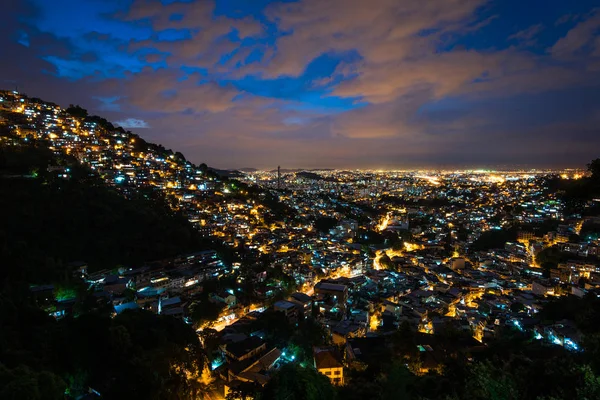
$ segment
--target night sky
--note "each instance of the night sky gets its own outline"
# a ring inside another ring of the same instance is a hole
[[[0,88],[13,89],[63,105],[78,104],[148,139],[184,153],[189,160],[221,168],[255,167],[260,168],[368,168],[555,166],[583,167],[590,159],[600,157],[600,10],[598,0],[306,0],[292,1],[236,0],[211,1],[103,0],[3,0],[0,18]]]

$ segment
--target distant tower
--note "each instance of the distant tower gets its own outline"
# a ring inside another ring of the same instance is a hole
[[[281,189],[281,177],[280,166],[278,166],[277,171],[277,188],[278,190]]]

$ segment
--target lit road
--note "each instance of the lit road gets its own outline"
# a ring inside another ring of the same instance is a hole
[[[234,318],[234,319],[226,321],[225,320],[214,324],[211,328],[217,330],[215,331],[220,331],[224,329],[226,327],[234,323],[240,319],[238,318]]]

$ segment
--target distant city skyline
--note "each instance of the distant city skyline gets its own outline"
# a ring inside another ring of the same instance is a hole
[[[343,169],[494,168],[584,168],[600,147],[600,14],[593,1],[514,1],[454,0],[432,3],[410,0],[378,0],[371,2],[348,0],[251,1],[74,1],[8,0],[0,26],[0,46],[7,61],[0,66],[0,87],[18,91],[66,106],[73,102],[152,141],[184,153],[189,160],[222,169],[329,168]]]

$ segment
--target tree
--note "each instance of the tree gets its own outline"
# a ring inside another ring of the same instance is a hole
[[[262,400],[330,400],[336,398],[336,392],[334,388],[327,377],[319,373],[315,369],[308,367],[303,367],[298,364],[289,363],[283,366],[278,373],[276,373],[265,387],[264,391],[261,397]]]
[[[224,307],[217,304],[209,301],[207,296],[202,296],[204,297],[201,301],[195,302],[191,305],[190,310],[191,310],[190,317],[194,325],[194,327],[198,328],[207,322],[215,321],[218,317],[223,308]]]
[[[1,262],[12,267],[5,270],[0,281],[17,278],[31,283],[48,282],[61,283],[70,273],[68,265],[72,260],[83,260],[88,263],[90,272],[103,268],[113,268],[119,265],[137,266],[145,262],[212,247],[216,249],[211,241],[203,238],[187,219],[181,214],[175,213],[165,205],[164,197],[152,191],[141,191],[127,199],[104,183],[91,171],[82,167],[76,159],[68,156],[55,155],[44,147],[15,147],[2,147],[0,154],[0,173],[27,174],[33,167],[40,171],[37,179],[12,179],[9,185],[0,185],[0,230],[1,246],[6,248]],[[71,179],[58,179],[46,174],[48,165],[62,165],[71,169]],[[92,240],[82,232],[94,232],[98,239]],[[41,240],[48,237],[52,240]]]
[[[516,313],[524,311],[526,309],[522,302],[515,302],[511,304],[510,308],[512,312],[516,312]]]
[[[328,331],[322,324],[313,318],[309,317],[299,323],[298,329],[291,339],[292,344],[297,347],[296,360],[299,361],[307,361],[312,359],[312,350],[314,346],[328,345],[331,341]]]
[[[581,371],[583,374],[583,384],[576,389],[578,399],[586,400],[599,399],[600,397],[600,376],[595,375],[591,368],[587,365],[581,366]]]
[[[252,399],[256,398],[257,393],[259,393],[260,387],[259,383],[249,382],[240,382],[236,387],[232,387],[225,400],[237,400],[242,399],[240,400]]]
[[[472,245],[472,250],[479,251],[492,249],[497,248],[503,248],[506,242],[512,242],[516,241],[517,237],[517,231],[513,228],[508,229],[504,229],[498,230],[495,229],[483,232],[483,233]]]
[[[385,269],[391,269],[391,270],[395,269],[395,264],[391,261],[390,257],[386,254],[384,254],[384,255],[380,257],[379,262],[381,266]]]
[[[409,395],[409,385],[414,381],[414,377],[406,367],[406,366],[400,363],[395,363],[392,367],[383,385],[382,400],[406,399],[407,400],[411,398]]]
[[[592,174],[591,179],[597,182],[600,181],[600,158],[599,158],[592,160],[587,166],[588,171]]]
[[[337,224],[337,219],[330,217],[321,217],[316,220],[315,221],[314,225],[316,230],[322,233],[328,233],[330,229],[333,229]]]
[[[294,332],[293,328],[288,321],[284,313],[271,310],[267,310],[261,314],[260,318],[254,321],[254,329],[263,329],[266,333],[267,337],[276,345],[283,348],[287,345]]]
[[[541,251],[535,256],[535,260],[538,265],[545,269],[553,269],[557,268],[559,263],[567,261],[569,259],[569,255],[567,253],[561,252],[559,248],[553,246],[546,248]]]
[[[76,118],[85,119],[88,115],[88,111],[78,105],[76,105],[70,104],[70,105],[65,111],[72,116]]]
[[[175,153],[175,157],[179,159],[181,161],[185,162],[186,160],[185,156],[181,152],[178,151]]]
[[[519,395],[516,384],[511,375],[502,368],[496,367],[489,361],[474,363],[470,376],[467,380],[465,391],[466,398],[474,400],[515,400],[519,399]]]
[[[591,219],[590,221],[586,221],[581,227],[580,236],[585,238],[587,239],[591,239],[598,238],[600,235],[600,224],[596,223],[594,223]]]
[[[66,384],[60,377],[51,372],[47,371],[37,372],[25,366],[21,366],[11,370],[0,364],[0,398],[8,400],[14,399],[41,400],[60,400],[64,398]]]
[[[489,315],[491,312],[491,308],[488,303],[482,302],[481,301],[478,305],[478,311],[483,314],[485,315]]]

